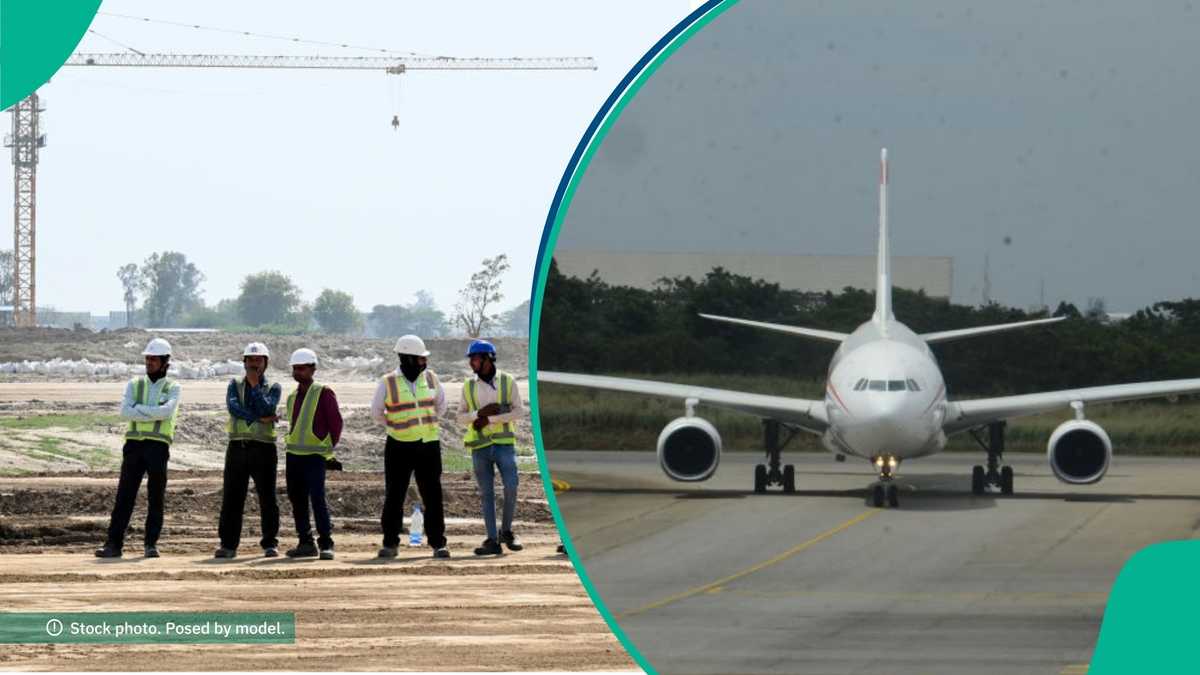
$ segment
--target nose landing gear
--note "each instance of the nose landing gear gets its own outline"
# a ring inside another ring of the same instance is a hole
[[[872,502],[875,507],[881,508],[886,504],[894,509],[899,506],[899,493],[898,486],[893,482],[895,470],[898,466],[900,460],[890,455],[882,455],[875,458],[873,462],[879,473],[879,479],[872,489]]]

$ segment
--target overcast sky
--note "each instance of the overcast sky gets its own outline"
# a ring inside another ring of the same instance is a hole
[[[513,266],[505,280],[505,308],[527,299],[539,237],[554,189],[575,145],[600,104],[632,64],[691,8],[686,0],[647,3],[627,0],[583,4],[540,0],[506,3],[475,1],[444,3],[353,0],[344,2],[208,0],[202,3],[105,0],[101,12],[451,56],[595,56],[597,72],[531,73],[421,72],[398,77],[378,72],[217,71],[182,69],[62,69],[42,90],[48,145],[42,152],[38,180],[38,305],[103,314],[123,306],[116,268],[161,250],[181,250],[205,272],[204,299],[210,303],[236,295],[243,275],[272,268],[292,275],[310,301],[326,286],[351,292],[359,307],[410,302],[416,289],[427,288],[445,310],[483,258],[507,252]],[[142,52],[363,55],[362,51],[317,48],[99,16],[92,28]],[[117,51],[122,47],[96,36],[87,36],[80,51]],[[3,162],[0,183],[11,185],[11,163]],[[394,113],[402,120],[398,133],[389,125]]]
[[[990,254],[991,297],[1001,302],[1025,307],[1037,303],[1043,279],[1047,303],[1105,298],[1110,311],[1130,311],[1157,300],[1200,295],[1200,237],[1194,197],[1200,189],[1200,138],[1195,129],[1200,108],[1200,10],[1190,1],[1147,3],[1110,0],[1087,2],[908,2],[743,0],[682,47],[645,86],[617,123],[579,187],[559,245],[604,250],[875,254],[879,147],[887,145],[891,156],[891,229],[894,254],[953,256],[955,301],[978,303],[981,299],[984,255]]]

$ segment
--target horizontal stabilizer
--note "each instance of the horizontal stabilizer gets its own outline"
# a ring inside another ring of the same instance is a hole
[[[1067,317],[1061,317],[1048,318],[1001,324],[974,327],[952,330],[927,333],[920,336],[926,343],[934,343],[987,334],[1061,321]]]
[[[847,338],[847,334],[838,332],[762,322],[706,314],[700,313],[701,317],[712,320],[725,322],[774,331],[816,339],[840,343]]]

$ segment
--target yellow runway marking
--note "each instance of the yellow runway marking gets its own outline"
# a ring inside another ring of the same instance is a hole
[[[553,490],[554,488],[555,492],[562,493],[569,491],[571,489],[571,485],[565,481],[554,479],[551,480]]]
[[[645,605],[614,615],[619,619],[633,616],[669,605],[700,594],[711,592],[732,582],[782,562],[823,541],[865,520],[882,512],[882,509],[871,509],[837,526],[791,548],[776,556],[713,582],[684,591]]]
[[[1089,669],[1089,664],[1075,664],[1066,666],[1060,671],[1060,675],[1086,675]]]

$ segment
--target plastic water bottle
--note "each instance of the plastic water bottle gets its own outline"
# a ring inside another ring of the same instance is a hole
[[[409,546],[414,547],[418,547],[422,545],[424,526],[424,520],[422,511],[419,504],[415,504],[410,522],[410,529]]]

